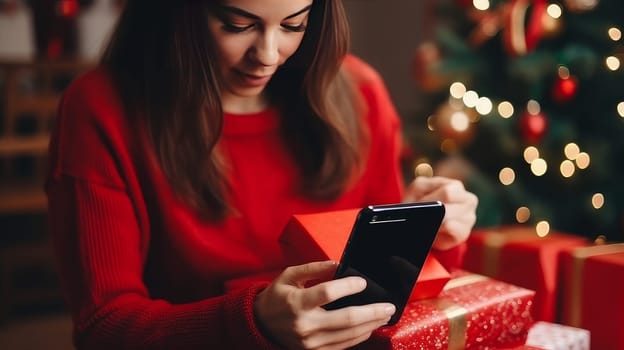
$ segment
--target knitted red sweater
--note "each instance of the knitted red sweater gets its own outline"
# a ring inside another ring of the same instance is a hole
[[[353,57],[347,57],[344,67],[357,76],[356,80],[368,107],[365,120],[370,128],[373,146],[363,175],[351,189],[330,203],[313,201],[296,193],[299,174],[291,155],[285,148],[278,129],[279,115],[275,109],[249,115],[227,115],[220,145],[232,169],[232,202],[241,214],[221,222],[201,221],[186,204],[176,197],[156,161],[143,132],[130,127],[110,79],[104,69],[97,69],[76,80],[64,94],[50,148],[50,173],[47,185],[49,201],[50,226],[59,260],[64,288],[75,326],[74,341],[77,347],[89,349],[161,349],[232,349],[271,348],[272,344],[259,331],[253,317],[253,301],[263,284],[225,293],[224,284],[227,280],[282,267],[283,263],[277,237],[292,214],[360,207],[365,205],[400,201],[402,190],[398,161],[401,137],[399,119],[380,77],[368,66]],[[451,260],[458,255],[456,249],[446,254]]]

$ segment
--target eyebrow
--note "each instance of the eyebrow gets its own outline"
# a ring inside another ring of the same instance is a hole
[[[239,8],[231,6],[227,6],[223,5],[225,6],[220,6],[221,10],[225,12],[229,12],[233,14],[245,17],[251,19],[259,21],[260,17],[254,14]],[[285,17],[284,19],[289,19],[300,15],[310,10],[313,5],[308,5],[302,9],[292,14]]]

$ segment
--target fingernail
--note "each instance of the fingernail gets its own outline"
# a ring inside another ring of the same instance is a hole
[[[384,308],[384,312],[388,315],[393,315],[395,313],[396,309],[394,305],[392,303]]]

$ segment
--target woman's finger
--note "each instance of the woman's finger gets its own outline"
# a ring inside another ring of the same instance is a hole
[[[364,290],[366,286],[366,280],[360,277],[352,276],[329,281],[317,284],[317,285],[301,290],[301,304],[304,309],[308,309],[321,306],[346,296],[358,293]]]
[[[366,340],[374,330],[388,323],[390,318],[389,316],[380,320],[378,319],[363,323],[356,326],[333,331],[322,331],[314,334],[304,340],[304,347],[316,349],[326,347],[343,349],[343,348],[352,346]]]
[[[332,278],[335,272],[337,265],[336,261],[319,261],[290,267],[286,268],[282,274],[278,278],[279,282],[300,287],[304,286],[305,282],[317,279],[326,280]]]

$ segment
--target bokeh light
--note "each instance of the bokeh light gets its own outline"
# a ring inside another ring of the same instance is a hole
[[[515,180],[515,174],[514,170],[508,167],[504,167],[506,168],[501,169],[499,173],[499,179],[502,184],[507,186],[508,185],[512,184]]]
[[[547,164],[545,160],[541,158],[538,158],[531,162],[531,170],[533,174],[537,176],[541,176],[545,174],[547,171]]]

